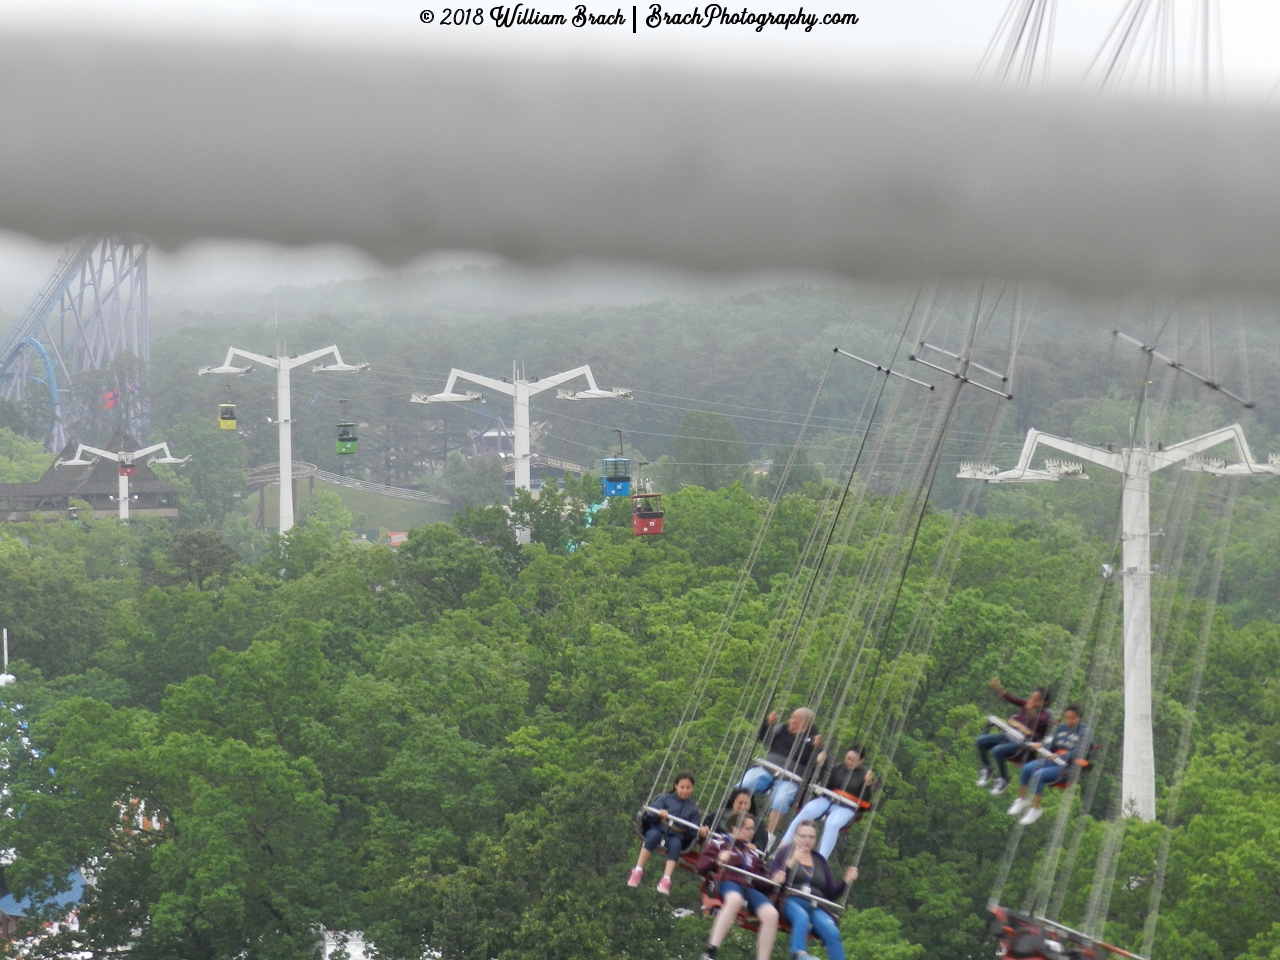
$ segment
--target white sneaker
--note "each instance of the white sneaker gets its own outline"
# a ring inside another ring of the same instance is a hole
[[[1033,807],[1027,811],[1019,821],[1021,825],[1026,826],[1030,825],[1037,821],[1043,814],[1043,809],[1040,807]]]
[[[990,782],[991,772],[989,768],[983,767],[980,771],[976,784],[979,787],[984,787]]]
[[[1015,816],[1021,813],[1030,806],[1030,801],[1025,798],[1017,798],[1008,809],[1008,815]]]
[[[765,850],[766,854],[772,850],[777,839],[775,834],[771,833],[767,833],[767,842]]]
[[[1008,781],[1002,777],[998,777],[996,780],[989,793],[994,796],[998,796],[1004,792],[1008,785]]]

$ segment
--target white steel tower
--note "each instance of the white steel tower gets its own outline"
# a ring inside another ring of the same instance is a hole
[[[256,363],[277,370],[277,398],[278,444],[280,471],[278,533],[287,533],[294,524],[294,507],[291,481],[292,467],[290,371],[293,369],[332,354],[335,362],[331,364],[317,364],[312,368],[313,372],[352,372],[369,370],[370,365],[366,363],[351,365],[343,362],[335,344],[329,347],[290,357],[274,357],[261,355],[233,347],[229,349],[223,365],[216,367],[207,366],[200,369],[197,375],[216,373],[244,375],[253,370]],[[242,367],[233,366],[232,361],[237,356],[252,361],[250,365]]]
[[[511,380],[501,380],[452,369],[443,392],[431,395],[419,392],[411,395],[411,402],[422,403],[484,401],[483,394],[474,392],[454,393],[455,383],[459,378],[513,398],[514,403],[513,426],[514,484],[517,489],[530,489],[531,475],[531,454],[529,402],[531,397],[554,387],[558,387],[581,376],[586,378],[589,389],[577,391],[557,390],[558,399],[576,400],[589,399],[631,399],[632,391],[622,388],[602,389],[597,386],[589,366],[585,365],[549,377],[526,380],[514,364]]]
[[[133,475],[135,459],[163,450],[163,456],[150,459],[147,464],[184,464],[190,461],[190,457],[180,459],[173,457],[167,444],[163,442],[135,450],[112,452],[79,443],[75,456],[71,459],[55,461],[54,467],[91,465],[94,461],[84,458],[86,454],[119,463],[118,499],[118,518],[122,521],[128,521],[130,500],[129,487],[129,478]]]
[[[1265,464],[1255,462],[1238,423],[1171,446],[1152,449],[1148,438],[1127,448],[1112,450],[1049,435],[1033,429],[1029,431],[1016,468],[1002,472],[990,464],[962,463],[958,477],[997,483],[1041,481],[1056,481],[1065,476],[1085,477],[1081,463],[1047,459],[1042,471],[1030,468],[1038,446],[1043,445],[1123,475],[1121,512],[1123,568],[1120,572],[1123,582],[1124,726],[1122,781],[1123,807],[1148,822],[1156,817],[1151,677],[1150,478],[1157,471],[1180,463],[1185,470],[1196,470],[1222,476],[1280,475],[1280,457],[1272,453]],[[1227,464],[1225,460],[1202,456],[1207,451],[1227,442],[1233,445],[1239,462]]]

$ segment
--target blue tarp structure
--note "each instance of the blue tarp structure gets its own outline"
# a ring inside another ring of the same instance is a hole
[[[68,889],[54,897],[51,902],[58,907],[60,914],[65,914],[78,905],[83,896],[85,882],[80,870],[76,869],[67,875]],[[21,901],[17,899],[10,893],[0,898],[0,913],[12,917],[26,917],[32,912],[31,896],[24,897]]]

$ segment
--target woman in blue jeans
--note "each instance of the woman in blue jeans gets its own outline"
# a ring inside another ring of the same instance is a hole
[[[659,844],[665,845],[667,860],[664,874],[657,887],[659,893],[669,896],[674,870],[681,853],[691,849],[699,839],[707,836],[709,828],[705,826],[696,831],[672,821],[672,817],[690,824],[697,824],[703,816],[692,796],[694,781],[692,774],[682,773],[677,776],[671,791],[660,796],[650,805],[658,813],[646,815],[642,821],[643,843],[636,865],[631,872],[628,882],[629,887],[637,887],[642,880],[644,868],[651,854]]]
[[[792,844],[779,849],[771,865],[771,877],[775,881],[798,892],[787,895],[782,913],[791,925],[791,960],[815,960],[806,950],[810,928],[821,939],[831,960],[846,960],[837,922],[826,910],[804,897],[804,893],[812,893],[830,901],[842,895],[849,883],[857,879],[858,869],[852,866],[845,871],[844,881],[835,881],[827,859],[814,850],[817,840],[816,825],[810,820],[803,820],[796,827]]]

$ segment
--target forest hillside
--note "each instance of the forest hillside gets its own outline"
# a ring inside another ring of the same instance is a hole
[[[1118,481],[1101,473],[1061,483],[992,488],[955,479],[960,462],[980,456],[1010,467],[1030,425],[1094,443],[1169,442],[1239,419],[1262,460],[1280,432],[1276,403],[1245,411],[1112,338],[1113,323],[1159,332],[1141,310],[1119,320],[1089,305],[1040,304],[1021,344],[1009,401],[968,391],[936,453],[913,434],[939,402],[905,385],[879,408],[879,374],[831,352],[902,358],[904,294],[796,285],[717,298],[485,317],[359,311],[345,301],[280,324],[290,352],[338,343],[347,362],[372,361],[368,380],[297,377],[297,456],[334,470],[447,495],[449,522],[416,523],[398,550],[358,537],[366,522],[332,489],[318,489],[286,536],[257,529],[243,469],[275,459],[271,383],[257,374],[227,382],[193,376],[233,344],[270,351],[277,332],[258,317],[204,317],[156,343],[148,379],[153,433],[193,460],[167,474],[181,490],[181,521],[93,519],[89,512],[0,525],[0,625],[7,626],[15,685],[5,688],[5,886],[58,912],[54,899],[77,869],[91,875],[77,923],[30,947],[28,956],[290,958],[316,955],[321,931],[358,935],[378,957],[459,960],[694,959],[707,935],[694,878],[679,872],[670,899],[625,884],[636,854],[635,812],[669,781],[672,743],[705,810],[740,776],[762,714],[812,703],[832,744],[862,743],[879,782],[874,811],[840,840],[834,861],[861,867],[841,924],[851,958],[960,960],[993,955],[983,908],[993,895],[1020,909],[1046,904],[1061,921],[1164,960],[1278,960],[1280,929],[1280,483],[1189,472],[1157,477],[1152,486],[1155,730],[1160,820],[1143,824],[1119,804],[1122,585],[1099,572],[1118,563]],[[632,387],[635,401],[537,401],[543,450],[591,465],[585,479],[505,502],[501,465],[459,455],[456,438],[494,421],[496,402],[439,416],[407,401],[410,389],[439,389],[451,365],[499,376],[516,358],[530,377],[589,362],[602,386]],[[1040,823],[1016,830],[1003,798],[978,787],[974,738],[1005,705],[988,686],[995,675],[1011,692],[1051,686],[1056,708],[1082,703],[1099,751],[1073,791],[1049,790]],[[1280,365],[1266,329],[1246,309],[1230,351],[1188,321],[1180,354],[1262,399],[1280,395]],[[594,462],[616,442],[615,426],[664,497],[664,535],[634,537],[629,501],[603,502]],[[30,480],[49,465],[39,443],[39,411],[0,405],[0,473]],[[344,396],[361,427],[360,453],[344,466],[333,452],[333,425]],[[937,305],[939,346],[967,314],[959,300]],[[220,432],[212,414],[230,389],[244,429]],[[719,954],[726,960],[754,957],[754,942],[738,932]],[[105,411],[83,410],[86,438],[115,427]],[[979,346],[998,365],[1003,342],[994,333]]]

